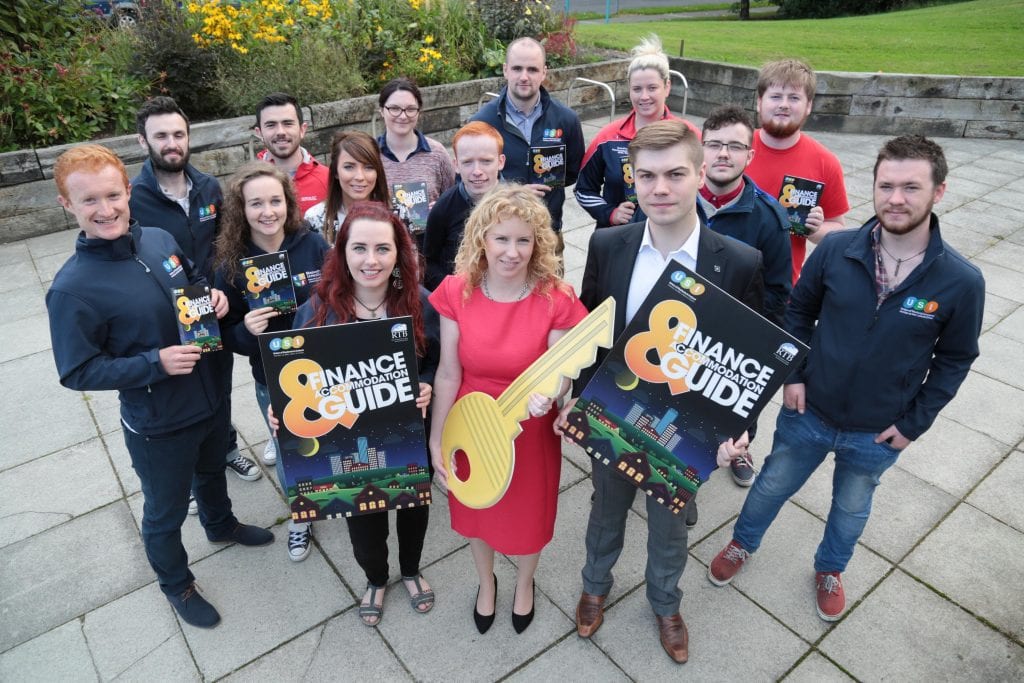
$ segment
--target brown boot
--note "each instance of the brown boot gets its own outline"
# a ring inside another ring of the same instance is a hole
[[[607,596],[593,595],[582,591],[576,612],[576,622],[578,635],[583,638],[589,638],[596,632],[603,622],[603,605]]]
[[[688,630],[680,614],[677,613],[668,617],[656,616],[661,644],[668,655],[676,662],[682,664],[688,660]]]

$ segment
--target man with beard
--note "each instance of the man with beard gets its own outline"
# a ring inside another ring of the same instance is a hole
[[[190,121],[172,97],[158,96],[145,102],[136,114],[138,142],[148,156],[138,176],[133,179],[129,203],[132,216],[143,225],[159,227],[171,234],[199,273],[207,282],[212,283],[213,243],[216,235],[222,193],[217,179],[201,172],[190,164]],[[227,468],[245,481],[255,481],[261,477],[261,470],[253,461],[240,454],[237,445],[237,433],[230,423],[225,458]],[[219,369],[230,416],[230,398],[233,358],[230,352],[220,352],[212,361]],[[189,501],[189,514],[197,514],[198,509],[194,496]]]
[[[745,111],[737,105],[724,105],[712,111],[703,124],[702,142],[706,171],[705,183],[699,190],[698,211],[712,230],[739,240],[759,250],[763,257],[764,305],[760,313],[781,327],[783,313],[791,291],[791,255],[788,218],[779,203],[743,174],[754,155],[752,148],[754,129]],[[731,462],[731,476],[738,486],[748,487],[753,483],[755,474],[749,458],[737,458]],[[695,526],[696,505],[689,505],[688,522]]]
[[[844,215],[849,209],[842,169],[837,156],[801,130],[811,112],[816,89],[816,76],[808,65],[794,58],[767,63],[760,71],[757,86],[757,106],[761,127],[755,134],[753,144],[754,156],[747,169],[748,176],[761,188],[787,205],[783,199],[784,177],[789,176],[824,185],[815,205],[804,222],[808,236],[791,235],[792,259],[792,282],[796,282],[805,259],[807,238],[816,244],[829,232],[844,227]]]
[[[291,176],[302,216],[311,207],[327,199],[329,176],[329,168],[320,163],[301,145],[308,128],[308,123],[303,121],[302,111],[296,98],[284,93],[272,93],[264,98],[257,107],[255,131],[265,145],[265,149],[256,156],[260,159],[272,163]]]
[[[940,410],[953,398],[978,353],[985,291],[982,273],[943,241],[932,207],[945,194],[947,166],[942,148],[922,136],[904,136],[887,141],[880,151],[874,169],[873,199],[876,216],[858,230],[839,231],[826,237],[812,253],[794,290],[785,317],[787,330],[811,346],[805,366],[796,370],[786,382],[772,450],[744,503],[729,543],[709,564],[708,579],[719,587],[730,582],[753,551],[785,502],[798,491],[830,451],[835,453],[831,507],[815,557],[817,614],[825,621],[839,620],[846,606],[841,578],[869,516],[873,493],[882,475],[898,458],[901,451],[931,427]]]
[[[486,104],[470,120],[481,121],[494,127],[504,139],[504,152],[508,161],[503,172],[503,179],[525,184],[545,202],[552,217],[552,227],[559,236],[559,254],[562,246],[561,230],[565,188],[576,183],[585,149],[585,143],[579,118],[575,112],[553,98],[542,85],[546,77],[546,54],[543,46],[532,38],[519,38],[508,45],[503,73],[507,83],[497,99]],[[560,151],[564,166],[564,184],[554,187],[537,182],[537,165],[530,159],[538,149],[551,158],[556,158]]]

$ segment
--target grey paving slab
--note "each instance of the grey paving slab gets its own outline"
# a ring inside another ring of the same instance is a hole
[[[1001,188],[988,193],[983,197],[986,201],[1014,210],[1019,209],[1020,205],[1020,196],[1018,192],[1005,188]],[[1016,167],[1019,167],[1019,164],[1012,164]]]
[[[538,586],[543,587],[548,597],[567,615],[573,615],[582,590],[581,572],[586,559],[585,536],[591,506],[590,499],[593,489],[590,479],[586,479],[559,495],[559,513],[556,518],[554,538],[542,553],[537,572]],[[645,522],[631,512],[627,517],[626,535],[623,552],[613,571],[614,582],[609,598],[612,603],[643,582],[646,560],[647,531]]]
[[[82,682],[100,680],[94,667],[79,620],[72,620],[0,655],[0,680],[23,683],[39,682],[48,683],[55,681]]]
[[[0,614],[4,615],[5,628],[0,631],[0,652],[30,639],[152,581],[153,577],[131,516],[123,502],[118,502],[75,519],[0,550],[0,563],[5,569],[0,575]]]
[[[54,452],[97,436],[96,430],[87,407],[80,394],[59,386],[51,354],[47,350],[35,354],[0,363],[0,385],[12,393],[13,400],[6,400],[0,403],[0,430],[5,436],[5,447],[0,453],[0,470],[17,465],[44,454]]]
[[[1021,304],[990,293],[986,293],[985,300],[985,309],[983,318],[982,331],[986,332],[1021,308]],[[1024,327],[1019,331],[1011,329],[1013,324],[998,331],[1001,335],[1024,341]],[[1019,319],[1024,321],[1024,315]]]
[[[642,589],[635,591],[609,611],[601,628],[591,639],[634,680],[666,680],[684,678],[703,681],[775,680],[792,667],[810,647],[785,626],[734,589],[721,590],[714,587],[704,578],[701,565],[691,560],[680,580],[684,593],[680,610],[689,632],[689,662],[680,666],[669,658],[661,646],[653,613]],[[751,646],[756,638],[756,656],[737,656],[736,638],[744,639]]]
[[[433,584],[445,588],[446,599],[439,601],[428,615],[413,614],[409,604],[388,606],[378,629],[404,666],[422,681],[481,680],[497,680],[546,649],[551,642],[569,633],[574,627],[573,623],[547,599],[542,581],[538,580],[535,601],[536,614],[531,626],[518,636],[512,628],[510,616],[514,584],[514,567],[502,556],[496,557],[495,572],[498,578],[498,592],[495,623],[483,636],[476,631],[471,614],[477,588],[476,576],[470,551],[467,546],[430,567]]]
[[[1020,341],[1024,341],[1024,306],[1020,306],[1015,310],[1004,317],[992,330],[1001,335]]]
[[[26,243],[23,241],[0,245],[0,265],[7,266],[28,261],[31,257]]]
[[[40,282],[34,266],[31,261],[23,261],[15,261],[4,265],[4,278],[0,279],[0,293],[6,294],[6,293],[23,287],[29,283],[35,284]]]
[[[590,471],[584,471],[572,462],[563,457],[561,465],[559,487],[559,492],[564,491],[585,479],[589,480],[590,476]]]
[[[957,502],[955,497],[895,466],[884,473],[873,497],[871,515],[859,542],[893,562],[899,561]],[[820,468],[820,474],[827,475],[812,478],[793,499],[822,519],[827,519],[832,499],[832,478],[834,471],[834,457],[830,456]]]
[[[1003,238],[1013,234],[1020,228],[1022,222],[1016,212],[1010,209],[990,203],[984,200],[975,200],[962,205],[956,205],[945,197],[937,207],[943,211],[940,221],[941,225],[950,225],[961,228],[965,228],[995,238]],[[943,238],[948,231],[943,229]]]
[[[182,625],[183,631],[203,677],[209,681],[225,675],[351,606],[352,601],[331,569],[319,554],[312,554],[303,562],[295,563],[286,558],[278,543],[260,548],[245,548],[233,546],[194,565],[193,569],[204,595],[221,613],[222,621],[215,629],[205,630]],[[253,576],[253,568],[258,568],[259,582],[238,580],[240,576]]]
[[[982,270],[986,284],[986,290],[1008,299],[1024,303],[1024,288],[1021,287],[1024,277],[1018,272],[1002,266],[985,262],[976,263]]]
[[[891,575],[853,612],[822,640],[819,649],[859,680],[943,680],[1004,681],[1019,680],[1024,666],[1024,648],[1006,639],[959,608],[897,570]]]
[[[64,253],[58,253],[50,255],[33,258],[39,280],[48,288],[50,284],[58,272],[68,260],[68,255]]]
[[[981,354],[972,366],[972,370],[991,378],[1001,380],[1019,389],[1024,390],[1024,342],[1003,336],[995,332],[990,332],[982,335],[979,341]]]
[[[528,683],[534,681],[598,681],[610,683],[630,680],[621,668],[617,665],[590,640],[581,638],[572,633],[504,680],[510,683]]]
[[[574,270],[585,266],[586,260],[586,251],[570,244],[567,244],[563,253],[564,262],[566,271]]]
[[[813,565],[814,554],[823,532],[825,523],[790,503],[784,506],[765,536],[760,548],[748,561],[730,585],[753,601],[808,641],[817,640],[830,626],[818,617],[815,608],[815,577]],[[848,609],[873,587],[891,567],[888,562],[863,547],[858,547],[843,577]],[[706,567],[731,538],[732,525],[728,525],[691,551],[700,560],[687,570],[696,572],[707,587],[716,591],[728,591],[713,586],[702,572],[701,563]]]
[[[1006,444],[1017,444],[1024,436],[1024,401],[1019,389],[972,371],[961,386],[957,394],[943,411],[947,416],[986,434]]]
[[[807,657],[783,679],[787,683],[848,683],[854,680],[833,663],[815,651]]]
[[[0,323],[0,338],[11,341],[0,346],[0,362],[31,355],[51,348],[48,318],[45,313],[39,313],[17,320],[7,321]]]
[[[1024,533],[1024,509],[1019,503],[1019,496],[1024,487],[1024,453],[1015,450],[967,497],[967,502],[1020,532]]]
[[[946,222],[944,215],[940,220],[943,239],[965,258],[973,258],[978,254],[986,251],[999,242],[1000,238],[977,231],[973,229]]]
[[[906,449],[900,456],[897,467],[959,498],[966,494],[982,477],[1004,457],[1009,447],[1002,443],[940,414],[929,431]]]
[[[27,239],[23,242],[30,252],[32,257],[36,259],[55,254],[63,254],[67,258],[74,250],[74,246],[80,231],[76,229],[69,229]]]
[[[152,674],[151,680],[173,678],[177,680],[196,680],[199,676],[188,650],[172,608],[155,582],[126,595],[86,614],[82,626],[96,668],[103,680],[125,679],[146,680],[145,674]]]
[[[947,177],[947,183],[952,184],[958,183],[962,180],[968,180],[994,187],[1001,187],[1007,184],[1013,178],[1018,176],[1010,175],[1000,170],[985,168],[972,164],[951,168]]]
[[[115,474],[119,481],[125,496],[131,496],[141,491],[141,484],[132,466],[130,456],[125,445],[121,430],[105,434],[101,437],[106,445],[107,452],[114,467]]]
[[[227,472],[228,491],[234,514],[242,522],[266,528],[273,527],[286,513],[286,508],[266,476],[252,482],[242,480]],[[187,516],[181,531],[182,540],[191,564],[221,550],[223,546],[210,543],[207,538],[198,516]],[[276,542],[270,547],[275,548],[280,560],[287,561],[286,532],[280,528],[272,528]],[[144,497],[139,493],[129,497],[128,502],[133,516],[137,525],[141,525]]]
[[[36,283],[25,283],[25,285],[7,292],[0,299],[0,320],[5,320],[5,324],[46,314],[43,286]],[[40,349],[32,349],[33,352]],[[48,340],[45,345],[49,346]]]
[[[1020,639],[1024,636],[1024,593],[1019,589],[1024,583],[1024,535],[1002,522],[969,505],[961,505],[930,534],[901,565],[906,571],[925,582],[958,604],[985,618]]]
[[[414,680],[392,653],[376,628],[367,628],[358,622],[354,610],[350,610],[286,642],[279,647],[223,679],[227,683],[239,683],[247,681],[277,681],[283,683],[308,681],[351,680],[406,681]]]
[[[252,385],[232,391],[231,405],[232,411],[232,421],[239,435],[250,445],[262,444],[267,441],[269,434],[268,429],[259,409]]]
[[[101,434],[122,433],[122,428],[120,420],[120,404],[117,391],[112,390],[108,391],[95,391],[81,392],[81,396],[87,403],[97,426]]]
[[[5,493],[0,499],[0,547],[4,547],[40,532],[68,521],[91,510],[107,505],[120,497],[121,493],[102,442],[97,438],[4,471],[0,473],[0,487]],[[45,494],[40,495],[40,483],[45,483]]]

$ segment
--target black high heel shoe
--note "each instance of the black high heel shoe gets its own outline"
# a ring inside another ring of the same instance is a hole
[[[518,614],[514,611],[515,597],[513,600],[512,623],[517,634],[520,634],[526,630],[532,622],[535,614],[535,580],[531,584],[531,592],[534,598],[534,603],[529,613],[524,615]]]
[[[496,610],[497,586],[497,577],[494,575],[495,601],[495,611],[488,615],[483,615],[478,612],[476,606],[477,600],[474,600],[473,611],[473,616],[475,624],[480,634],[486,633],[494,622]],[[480,586],[478,586],[477,598],[479,597]]]

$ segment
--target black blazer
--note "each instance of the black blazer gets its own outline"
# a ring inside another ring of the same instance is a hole
[[[591,311],[610,295],[616,302],[614,333],[616,340],[624,330],[626,302],[635,262],[643,237],[645,223],[634,223],[626,225],[595,230],[590,240],[579,300]],[[764,290],[762,257],[760,251],[732,238],[715,233],[701,221],[697,258],[697,272],[710,281],[757,312],[762,311]],[[599,349],[595,364],[581,372],[574,384],[574,395],[578,395],[607,354],[607,349]]]

